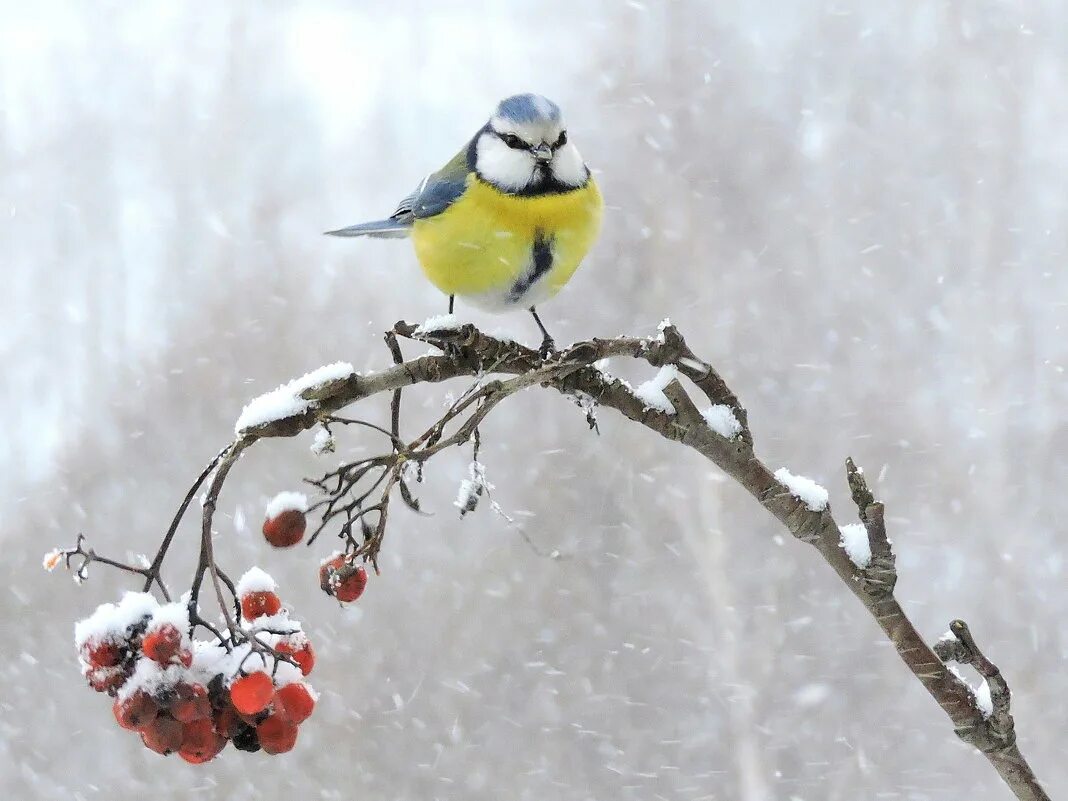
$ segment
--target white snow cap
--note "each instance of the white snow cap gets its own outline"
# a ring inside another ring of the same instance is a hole
[[[75,626],[75,648],[80,649],[87,643],[98,644],[108,642],[118,643],[124,641],[129,627],[154,614],[158,606],[156,599],[149,593],[126,592],[118,605],[107,603],[100,605],[90,617],[77,622]]]
[[[703,411],[702,415],[705,421],[714,432],[727,439],[732,439],[742,431],[742,427],[731,408],[724,404],[717,404]]]
[[[258,567],[253,566],[243,574],[236,586],[236,591],[239,598],[243,597],[247,594],[253,592],[275,592],[277,589],[277,584],[270,575]]]
[[[178,663],[164,667],[146,657],[142,657],[137,660],[133,673],[117,692],[117,699],[121,701],[131,696],[139,690],[143,690],[150,695],[155,695],[163,690],[174,686],[188,677],[189,673],[188,669]]]
[[[993,703],[991,693],[991,689],[986,679],[984,677],[977,688],[973,687],[965,676],[955,664],[948,664],[948,669],[957,679],[967,687],[973,698],[976,707],[985,719],[990,717],[993,712]]]
[[[277,689],[293,683],[304,684],[304,676],[300,668],[295,665],[289,663],[278,659],[274,671],[274,684]],[[313,693],[308,685],[305,685],[313,699],[317,701],[317,695]]]
[[[271,519],[286,511],[292,510],[299,511],[303,513],[307,512],[308,506],[308,501],[307,496],[302,493],[288,491],[284,491],[273,497],[268,503],[265,509],[265,514],[267,519]]]
[[[869,566],[872,556],[868,532],[864,525],[857,523],[840,526],[840,546],[844,549],[851,560],[858,568],[864,569]]]
[[[184,602],[177,602],[158,606],[154,612],[148,627],[149,631],[168,624],[173,625],[182,635],[184,643],[187,639],[186,633],[189,627],[188,608]]]
[[[774,473],[775,478],[789,490],[792,495],[800,500],[812,511],[819,512],[826,509],[829,501],[829,494],[826,489],[811,479],[803,476],[792,474],[787,468],[781,468]]]
[[[656,340],[660,343],[666,343],[666,337],[665,333],[666,329],[672,325],[670,318],[666,317],[660,321],[657,328],[658,332]]]
[[[451,330],[456,330],[462,327],[463,323],[455,314],[446,314],[429,317],[421,325],[417,326],[414,333],[418,335],[429,333],[434,331]]]
[[[239,434],[246,429],[305,412],[315,403],[302,398],[301,393],[333,381],[347,378],[355,374],[354,368],[348,362],[337,362],[319,368],[251,400],[244,408],[235,425],[235,433]]]
[[[678,376],[678,369],[673,365],[663,365],[654,378],[639,385],[634,391],[635,396],[642,401],[646,408],[651,408],[669,414],[675,414],[676,410],[662,390]]]

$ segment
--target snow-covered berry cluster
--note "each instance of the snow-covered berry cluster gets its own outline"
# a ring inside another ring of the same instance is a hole
[[[283,754],[295,746],[299,726],[312,714],[317,696],[304,679],[314,667],[314,652],[306,635],[281,604],[274,581],[263,571],[252,567],[236,586],[242,615],[238,630],[213,641],[193,639],[186,602],[161,604],[149,593],[126,593],[118,604],[102,604],[89,618],[76,623],[75,642],[83,673],[93,689],[114,696],[113,712],[119,726],[138,733],[146,747],[163,755],[176,752],[188,762],[198,764],[216,757],[230,741],[238,750]]]

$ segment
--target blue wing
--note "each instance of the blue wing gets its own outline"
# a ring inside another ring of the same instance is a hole
[[[415,220],[433,217],[443,212],[461,197],[466,189],[468,176],[471,171],[470,163],[473,159],[473,141],[440,170],[426,177],[414,191],[401,200],[394,212],[386,219],[368,222],[325,233],[330,235],[346,237],[367,236],[382,238],[402,238],[407,236]]]

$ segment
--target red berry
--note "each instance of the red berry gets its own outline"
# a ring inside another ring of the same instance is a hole
[[[160,714],[141,730],[141,737],[146,747],[158,753],[165,755],[177,750],[181,747],[183,736],[183,725],[172,718]]]
[[[187,723],[206,718],[210,718],[212,711],[206,688],[198,684],[191,685],[187,684],[179,684],[176,689],[177,697],[170,706],[170,711],[173,717],[180,722]]]
[[[92,668],[109,667],[114,667],[120,664],[124,655],[122,647],[113,643],[102,643],[91,645],[87,643],[83,648],[83,656]]]
[[[299,647],[295,644],[284,642],[280,643],[276,646],[276,650],[280,653],[291,655],[305,677],[312,672],[315,661],[315,654],[310,642],[305,640]]]
[[[98,692],[107,692],[113,695],[125,682],[128,676],[121,666],[109,667],[91,668],[85,672],[90,687]]]
[[[230,708],[215,711],[214,720],[214,729],[221,736],[228,739],[233,737],[244,727],[241,719],[236,711]]]
[[[294,724],[298,725],[308,719],[314,710],[315,701],[305,685],[300,683],[291,683],[277,690],[275,694],[274,702],[275,708],[283,714]]]
[[[266,753],[274,755],[288,752],[294,747],[297,737],[297,725],[288,720],[283,716],[275,714],[268,717],[257,725],[256,730],[260,745]]]
[[[270,616],[278,613],[282,607],[279,597],[273,592],[267,591],[247,592],[241,599],[241,608],[243,617],[247,620],[251,621],[263,616]]]
[[[339,554],[320,565],[320,584],[323,591],[343,602],[351,602],[357,600],[362,594],[367,582],[367,572],[363,566],[355,566],[348,562],[343,554]]]
[[[179,754],[184,760],[193,764],[200,764],[210,760],[217,756],[225,746],[227,739],[217,734],[212,725],[211,720],[205,718],[186,723],[182,726],[182,737]]]
[[[126,729],[136,731],[143,729],[155,719],[159,712],[159,706],[151,696],[143,690],[138,690],[122,701],[116,700],[113,705],[113,712],[116,720],[120,726]]]
[[[246,715],[256,715],[267,707],[274,693],[273,683],[270,676],[260,670],[237,679],[231,686],[230,691],[232,703],[237,712]]]
[[[265,539],[272,545],[279,548],[292,546],[300,542],[304,535],[306,528],[306,517],[304,512],[296,509],[288,509],[271,518],[265,520],[262,530]]]
[[[166,665],[178,658],[181,647],[182,635],[173,624],[167,623],[154,629],[145,635],[142,642],[142,652],[149,658],[162,665]]]

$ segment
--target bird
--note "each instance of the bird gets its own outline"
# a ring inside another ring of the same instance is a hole
[[[457,295],[478,308],[496,312],[521,309],[529,310],[543,337],[539,351],[543,359],[555,351],[555,344],[539,316],[536,307],[553,297],[570,280],[598,237],[603,209],[602,194],[569,134],[559,105],[540,95],[526,92],[501,99],[489,119],[445,166],[424,178],[413,192],[403,198],[389,217],[326,232],[341,237],[410,238],[425,276],[449,298],[448,309],[451,316]]]

